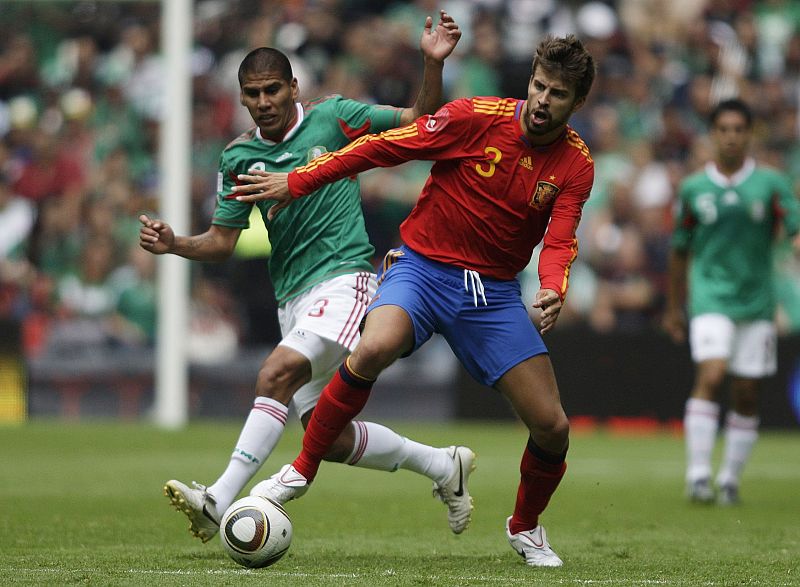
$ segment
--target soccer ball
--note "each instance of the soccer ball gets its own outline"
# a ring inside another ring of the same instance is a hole
[[[287,513],[278,503],[260,496],[248,496],[234,502],[225,512],[220,523],[220,535],[224,549],[235,562],[247,568],[260,568],[269,566],[281,559],[290,547],[293,529],[291,521]]]

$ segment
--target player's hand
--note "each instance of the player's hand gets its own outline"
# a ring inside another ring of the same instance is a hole
[[[147,215],[143,214],[139,216],[139,220],[142,224],[139,235],[140,246],[144,249],[154,254],[162,254],[171,252],[175,242],[175,235],[173,229],[167,224],[159,220],[152,220]]]
[[[450,55],[458,42],[462,33],[454,19],[444,11],[440,10],[440,21],[434,29],[433,24],[433,19],[427,16],[420,44],[420,48],[425,58],[435,61],[442,62]]]
[[[685,317],[683,311],[676,309],[667,309],[664,314],[662,320],[662,326],[665,331],[676,344],[682,344],[686,339],[687,326]]]
[[[539,325],[540,333],[544,334],[553,329],[562,308],[562,302],[560,296],[556,291],[549,289],[540,289],[535,296],[535,300],[532,305],[535,308],[542,309],[539,320]]]
[[[271,200],[277,202],[268,210],[268,219],[272,220],[277,212],[289,205],[292,199],[288,184],[288,173],[277,173],[258,170],[251,170],[246,174],[241,174],[236,177],[242,183],[233,187],[232,191],[236,194],[236,201],[252,203],[265,200]]]

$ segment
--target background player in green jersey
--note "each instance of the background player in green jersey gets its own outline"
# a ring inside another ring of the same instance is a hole
[[[207,488],[196,483],[194,488],[174,479],[166,483],[165,492],[174,506],[189,517],[191,533],[207,542],[218,532],[218,520],[269,456],[284,430],[290,401],[305,425],[324,385],[358,341],[358,327],[376,287],[370,258],[374,252],[365,230],[357,179],[347,179],[322,189],[319,197],[309,198],[273,220],[268,219],[269,201],[257,204],[267,227],[272,248],[269,270],[279,304],[279,319],[283,339],[263,362],[257,379],[254,405],[244,425],[228,465],[220,477]],[[236,201],[231,191],[238,175],[256,169],[285,172],[344,146],[359,136],[410,123],[421,115],[434,112],[442,103],[442,62],[451,53],[462,33],[453,19],[442,11],[436,28],[430,16],[426,21],[420,45],[425,60],[421,89],[412,109],[369,105],[333,96],[303,104],[298,103],[299,88],[286,55],[272,48],[256,48],[245,57],[239,68],[240,97],[257,126],[231,142],[221,154],[216,207],[209,230],[194,236],[176,236],[167,223],[141,215],[140,246],[155,254],[173,253],[197,261],[221,261],[231,256],[241,231],[247,227],[252,205]],[[386,427],[367,422],[355,422],[341,436],[325,458],[389,472],[402,467],[432,478],[436,494],[447,504],[451,529],[458,534],[467,526],[472,508],[469,492],[454,489],[464,485],[473,467],[474,454],[466,447],[433,448],[404,438]]]
[[[750,108],[739,99],[721,102],[710,114],[710,133],[716,157],[703,170],[685,179],[681,185],[670,259],[668,300],[663,326],[677,343],[686,339],[683,302],[688,296],[689,342],[696,369],[694,385],[685,408],[684,422],[687,454],[687,495],[692,501],[709,502],[716,500],[725,506],[738,502],[740,475],[758,436],[757,394],[762,380],[774,374],[777,368],[775,311],[776,305],[772,275],[772,248],[778,237],[791,236],[796,251],[800,246],[797,234],[800,227],[800,211],[789,180],[775,170],[759,166],[748,154],[753,122]],[[719,423],[721,388],[728,379],[732,398],[725,424],[725,443],[722,462],[713,488],[711,458]]]

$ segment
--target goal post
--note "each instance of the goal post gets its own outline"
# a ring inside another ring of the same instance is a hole
[[[161,172],[160,199],[160,214],[171,223],[177,234],[188,234],[191,225],[189,203],[191,130],[191,72],[190,55],[192,42],[193,13],[191,0],[161,0],[161,47],[166,77],[165,94],[161,116],[159,158]],[[154,421],[159,426],[172,429],[181,428],[188,422],[188,367],[187,344],[189,306],[189,261],[174,255],[164,255],[158,258],[158,321],[156,347]]]

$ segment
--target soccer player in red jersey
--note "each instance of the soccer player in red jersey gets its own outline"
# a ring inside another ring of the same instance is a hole
[[[568,123],[570,116],[583,105],[596,73],[593,58],[573,35],[562,38],[548,36],[539,44],[533,61],[527,99],[474,98],[455,101],[405,127],[361,138],[336,152],[328,153],[286,175],[255,172],[238,177],[245,183],[235,188],[239,201],[275,200],[272,216],[295,198],[308,195],[326,184],[377,166],[393,166],[416,158],[436,161],[415,207],[399,229],[404,245],[388,253],[380,270],[378,291],[369,308],[360,342],[325,389],[306,430],[301,453],[293,463],[254,487],[252,492],[284,503],[303,494],[315,477],[324,453],[343,428],[362,410],[378,375],[398,358],[416,350],[436,331],[442,334],[471,376],[505,395],[531,433],[521,459],[521,477],[513,513],[506,521],[506,534],[514,550],[533,566],[560,566],[562,561],[549,545],[539,519],[565,472],[569,423],[562,406],[547,348],[527,315],[516,276],[528,264],[535,246],[543,240],[539,263],[540,287],[532,306],[541,310],[539,326],[542,335],[554,327],[567,291],[570,266],[577,253],[576,230],[593,182],[593,163],[586,145]]]

